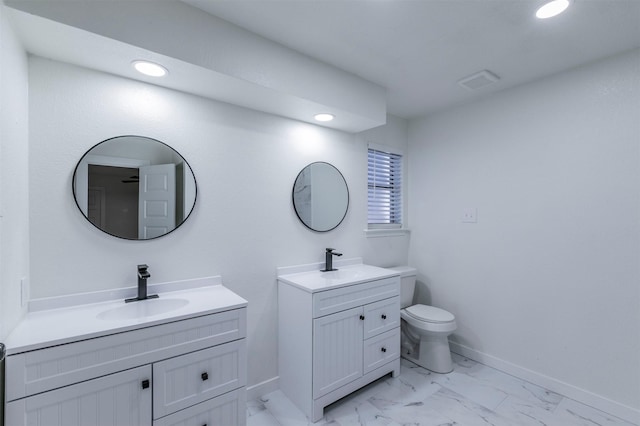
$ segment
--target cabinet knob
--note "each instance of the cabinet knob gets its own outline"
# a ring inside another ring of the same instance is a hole
[[[381,350],[382,352],[386,352],[387,351],[385,347],[382,347]]]
[[[382,314],[381,317],[383,320],[386,320],[387,318],[386,314]]]
[[[146,379],[141,382],[142,388],[142,389],[146,389],[150,387],[150,381],[147,379]]]
[[[207,372],[203,372],[201,375],[202,380],[204,381],[208,380],[208,374]]]
[[[361,315],[359,316],[360,320],[364,320],[365,318],[365,316],[363,315]]]

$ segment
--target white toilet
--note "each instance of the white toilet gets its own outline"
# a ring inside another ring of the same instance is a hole
[[[450,373],[453,369],[448,337],[457,327],[454,315],[445,310],[431,306],[419,304],[412,305],[416,279],[416,269],[408,266],[397,266],[399,267],[388,268],[401,273],[401,292],[400,296],[401,308],[401,325],[402,341],[401,356],[429,370],[439,373]]]

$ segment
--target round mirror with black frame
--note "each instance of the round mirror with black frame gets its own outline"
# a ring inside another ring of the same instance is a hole
[[[158,140],[142,136],[127,135],[110,138],[97,144],[87,151],[78,162],[73,175],[72,188],[75,201],[79,209],[86,219],[100,230],[115,237],[132,240],[147,240],[160,237],[173,231],[186,221],[194,208],[197,196],[197,188],[195,176],[187,161],[170,146]]]
[[[301,222],[309,229],[319,232],[328,232],[338,227],[345,217],[349,206],[349,196],[348,187],[343,175],[337,168],[327,162],[314,162],[303,168],[298,175],[293,186],[292,197],[294,209]]]

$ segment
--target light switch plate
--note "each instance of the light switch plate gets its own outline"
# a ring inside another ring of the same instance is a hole
[[[466,223],[477,223],[477,208],[466,208],[462,210],[461,222]]]

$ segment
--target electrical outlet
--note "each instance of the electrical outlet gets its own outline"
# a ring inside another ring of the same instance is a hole
[[[462,210],[461,222],[466,223],[477,223],[477,208],[466,208]]]
[[[22,277],[20,281],[20,286],[21,306],[23,307],[26,305],[29,299],[29,281],[27,277]]]

